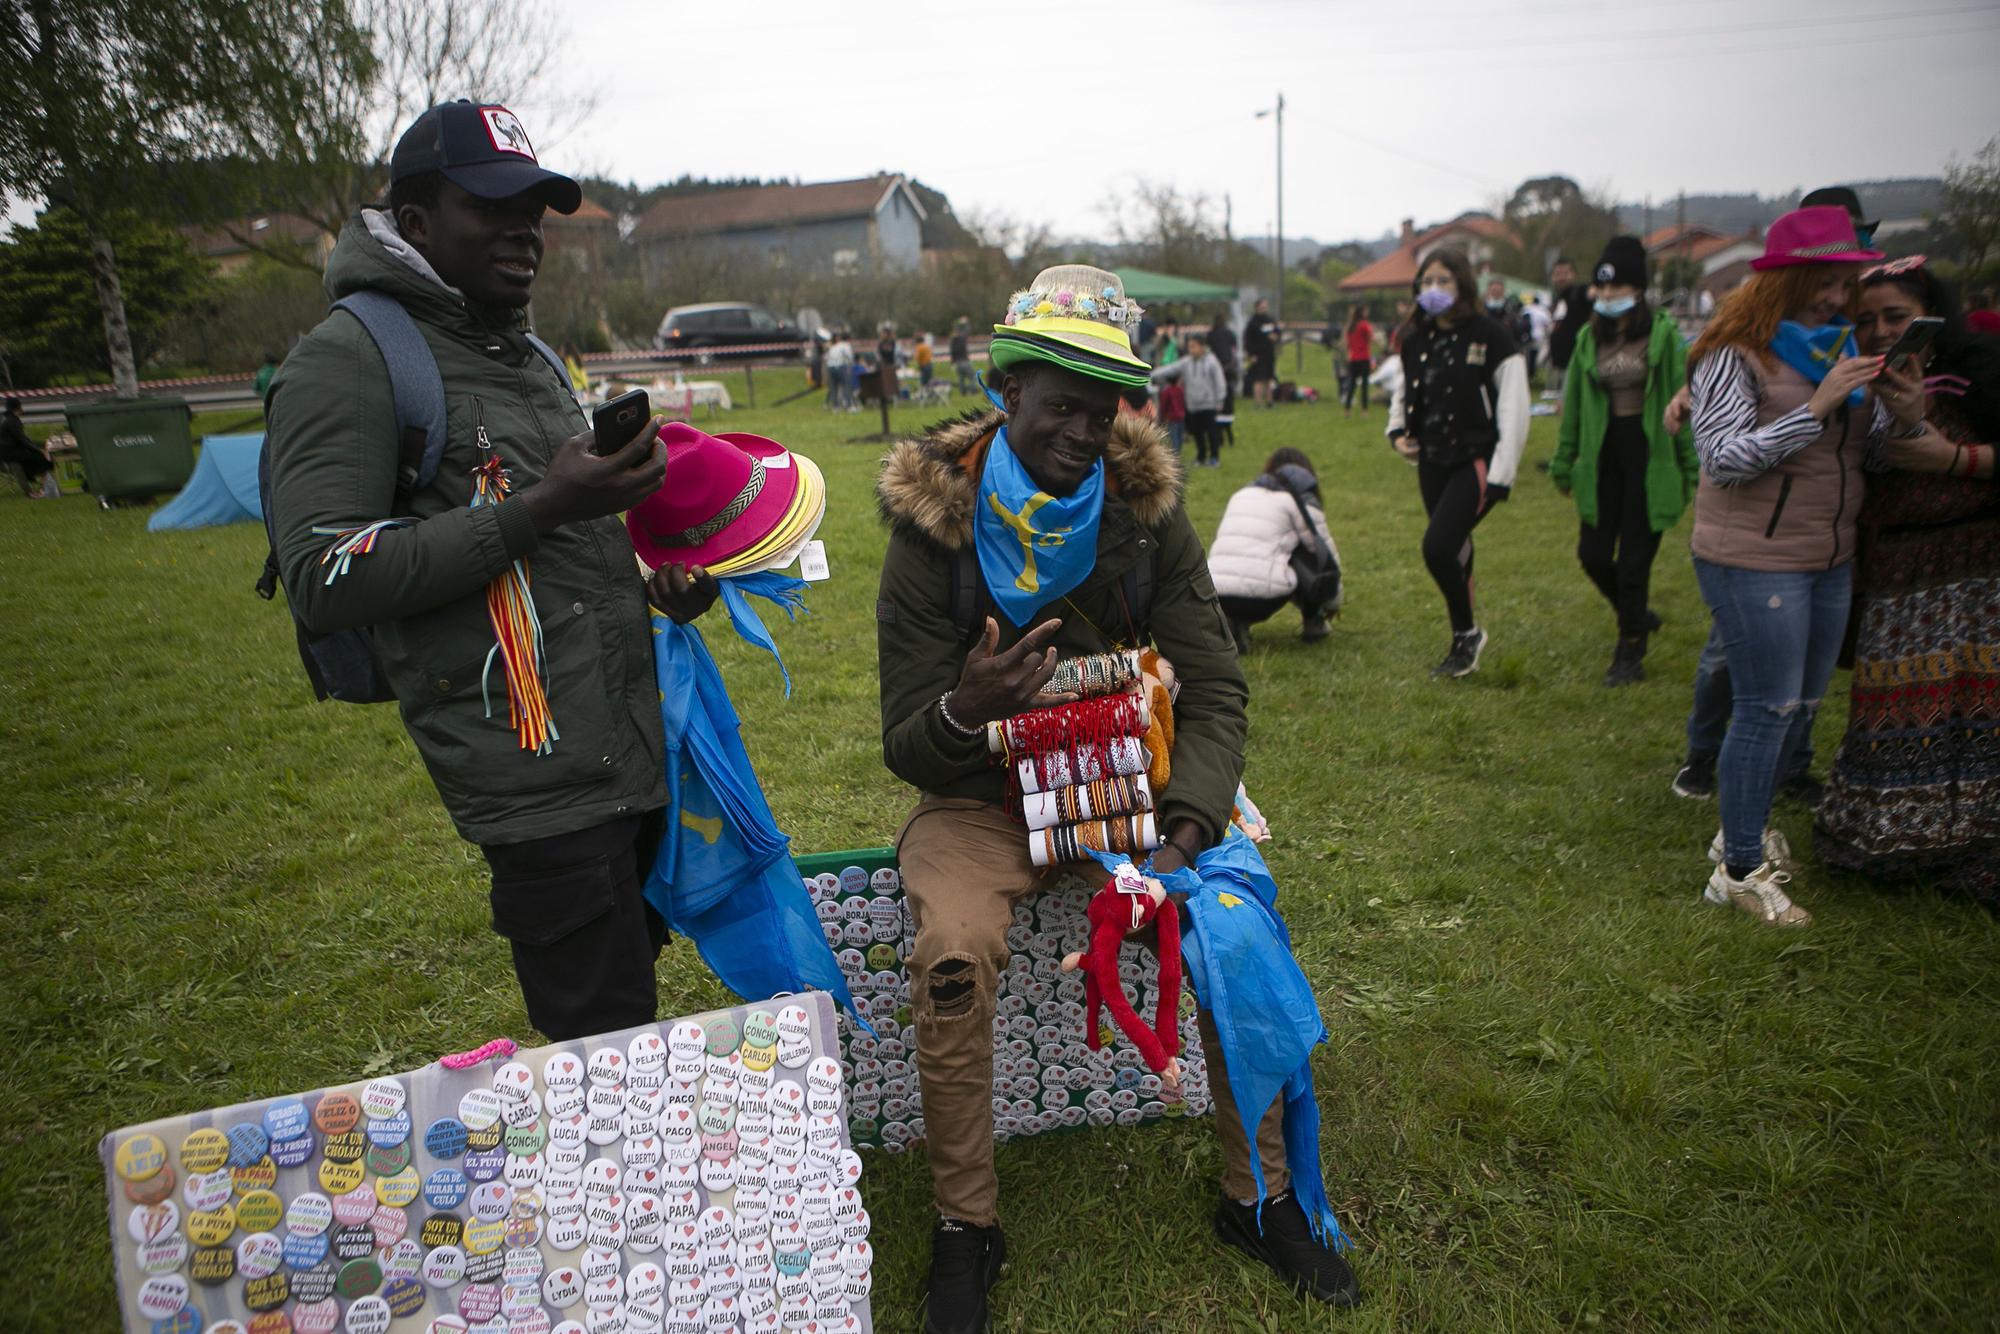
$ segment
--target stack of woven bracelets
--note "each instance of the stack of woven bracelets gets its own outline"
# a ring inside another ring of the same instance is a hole
[[[1064,660],[1044,690],[1047,695],[1074,694],[1080,698],[988,724],[988,749],[1009,768],[1010,796],[1028,830],[1031,858],[1037,867],[1087,861],[1091,850],[1121,853],[1140,860],[1162,843],[1155,815],[1156,790],[1163,786],[1171,731],[1169,696],[1160,683],[1157,654],[1128,650]]]

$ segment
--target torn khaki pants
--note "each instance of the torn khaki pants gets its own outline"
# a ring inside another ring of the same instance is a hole
[[[1000,971],[1008,964],[1007,934],[1016,901],[1053,885],[1065,871],[1037,869],[1031,862],[1025,830],[997,806],[977,800],[924,797],[906,820],[896,840],[902,878],[916,933],[913,956],[908,960],[925,1131],[939,1214],[983,1227],[997,1222],[998,1185],[994,1162],[993,1083],[993,1026]],[[1203,1007],[1199,1022],[1224,1164],[1220,1187],[1232,1200],[1256,1197],[1249,1143],[1231,1092],[1212,1018]],[[1281,1130],[1282,1104],[1276,1098],[1259,1123],[1256,1147],[1267,1191],[1274,1197],[1289,1187]]]

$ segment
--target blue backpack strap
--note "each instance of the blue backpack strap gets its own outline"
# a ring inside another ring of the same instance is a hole
[[[399,432],[397,484],[399,503],[435,478],[447,443],[446,406],[443,381],[433,353],[407,309],[385,293],[363,290],[339,299],[332,307],[354,316],[373,339],[388,369]]]
[[[568,369],[559,354],[547,343],[532,332],[525,332],[524,336],[530,345],[549,365],[554,371],[564,393],[574,400],[575,395]]]

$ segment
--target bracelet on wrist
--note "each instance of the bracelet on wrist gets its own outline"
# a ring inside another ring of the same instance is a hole
[[[937,708],[947,727],[964,738],[971,739],[979,737],[984,729],[977,727],[969,727],[955,719],[948,707],[949,692],[938,697]]]

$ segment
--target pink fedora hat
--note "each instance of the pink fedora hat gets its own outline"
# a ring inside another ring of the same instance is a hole
[[[1854,263],[1883,259],[1884,253],[1863,248],[1856,235],[1852,220],[1845,209],[1833,204],[1798,209],[1783,215],[1773,222],[1766,237],[1766,253],[1750,262],[1754,271],[1809,264]]]
[[[668,480],[657,492],[627,513],[627,528],[638,557],[651,568],[677,563],[690,566],[716,563],[752,547],[782,522],[800,489],[800,473],[789,451],[775,441],[749,434],[710,435],[686,423],[673,422],[662,428],[659,438],[668,451]]]

